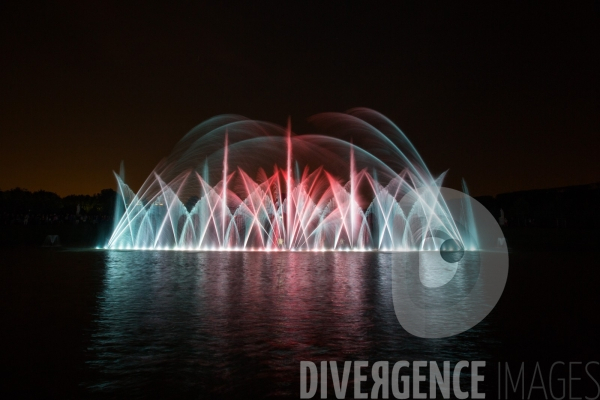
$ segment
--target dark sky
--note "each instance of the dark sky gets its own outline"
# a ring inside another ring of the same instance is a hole
[[[600,7],[597,2],[545,2],[536,6],[506,2],[441,3],[436,6],[417,6],[398,1],[393,7],[373,6],[373,2],[297,2],[298,7],[217,1],[206,3],[198,1],[179,6],[126,2],[68,2],[36,4],[17,1],[0,5],[0,170],[0,190],[19,186],[32,190],[45,189],[64,195],[76,193],[91,194],[115,185],[112,173],[124,159],[129,183],[136,190],[155,165],[189,129],[211,116],[230,112],[285,125],[289,115],[298,134],[311,131],[306,119],[316,113],[369,106],[389,117],[407,134],[435,174],[450,170],[446,185],[453,187],[464,176],[473,195],[600,182],[600,56]]]

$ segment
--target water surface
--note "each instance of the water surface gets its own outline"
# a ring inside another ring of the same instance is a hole
[[[352,253],[269,252],[164,252],[106,251],[98,253],[106,265],[102,289],[98,296],[97,310],[86,355],[91,373],[83,385],[88,393],[100,396],[122,394],[141,397],[161,393],[167,396],[199,397],[299,397],[299,361],[344,360],[394,361],[405,360],[487,360],[500,344],[486,321],[461,335],[445,339],[419,339],[403,330],[394,313],[391,280],[391,265],[395,254],[379,252]]]

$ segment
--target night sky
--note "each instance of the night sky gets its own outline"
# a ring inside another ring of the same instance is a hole
[[[306,119],[316,113],[369,106],[390,118],[409,136],[435,175],[449,169],[446,186],[455,187],[463,176],[474,195],[600,182],[600,44],[600,7],[598,2],[545,2],[535,6],[505,2],[443,3],[428,7],[399,3],[391,7],[373,6],[373,2],[297,2],[298,6],[256,5],[251,2],[189,2],[184,6],[123,2],[67,2],[36,4],[17,1],[0,4],[0,169],[0,190],[17,186],[31,190],[45,189],[60,194],[91,194],[116,185],[112,173],[124,159],[128,183],[136,190],[159,160],[195,125],[216,114],[233,113],[284,125],[291,115],[294,132],[307,133],[312,130]]]

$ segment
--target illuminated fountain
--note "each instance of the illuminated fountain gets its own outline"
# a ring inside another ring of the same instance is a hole
[[[439,250],[444,241],[466,249],[477,248],[477,236],[467,224],[456,224],[440,191],[444,175],[433,177],[416,150],[400,129],[379,113],[366,109],[354,109],[346,114],[330,113],[317,115],[310,120],[327,134],[295,135],[290,128],[230,115],[215,117],[199,125],[182,138],[170,155],[157,166],[136,194],[124,182],[124,173],[116,174],[119,194],[114,231],[106,247],[111,249],[208,250],[310,250],[315,251],[338,250]],[[469,203],[463,206],[468,217]]]

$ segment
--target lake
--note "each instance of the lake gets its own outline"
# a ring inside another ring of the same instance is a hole
[[[20,249],[2,249],[1,286],[4,346],[2,392],[13,396],[111,398],[119,397],[218,398],[299,398],[299,361],[362,360],[370,361],[431,360],[443,361],[486,360],[486,380],[479,385],[483,392],[496,393],[495,369],[498,362],[524,362],[583,361],[597,359],[596,333],[599,326],[595,311],[599,303],[595,280],[582,273],[596,263],[594,253],[527,253],[511,255],[508,281],[502,298],[492,313],[474,328],[455,336],[441,339],[423,339],[407,333],[396,319],[392,296],[392,264],[397,254],[381,252],[202,252]],[[365,392],[372,381],[364,383]]]

